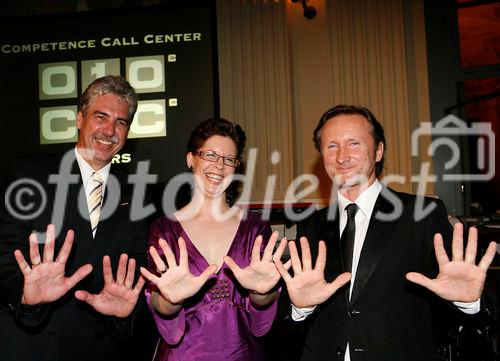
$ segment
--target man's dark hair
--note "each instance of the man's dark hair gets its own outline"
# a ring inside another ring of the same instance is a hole
[[[386,142],[383,127],[372,113],[365,107],[349,105],[338,105],[326,111],[321,117],[318,124],[313,132],[313,139],[316,150],[321,153],[321,132],[325,124],[331,119],[340,115],[361,115],[368,121],[371,126],[371,133],[373,137],[376,149],[379,143],[383,144],[384,151],[381,160],[375,163],[375,173],[378,178],[383,169],[386,146]]]
[[[86,109],[96,96],[108,94],[108,93],[113,94],[124,100],[128,105],[128,124],[130,125],[137,109],[138,97],[133,87],[123,78],[119,76],[109,75],[102,77],[95,80],[86,88],[80,99],[78,106],[78,111],[83,113],[85,116]]]

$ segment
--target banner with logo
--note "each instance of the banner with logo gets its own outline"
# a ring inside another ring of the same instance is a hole
[[[126,145],[115,157],[114,162],[124,164],[133,172],[138,161],[150,160],[149,173],[158,174],[158,181],[166,181],[177,173],[186,171],[185,154],[187,138],[196,124],[217,114],[218,109],[215,18],[213,1],[179,1],[164,5],[139,8],[9,19],[3,19],[0,25],[0,78],[2,89],[0,100],[2,115],[0,138],[0,151],[4,160],[26,153],[62,151],[74,146],[78,136],[76,121],[78,99],[87,85],[97,78],[109,74],[125,76],[136,90],[139,97],[138,110],[131,127]]]

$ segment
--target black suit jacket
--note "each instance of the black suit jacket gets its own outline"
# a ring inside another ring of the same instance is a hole
[[[455,311],[451,306],[423,288],[406,280],[405,274],[413,270],[429,276],[437,275],[433,243],[434,233],[441,233],[448,247],[452,238],[452,231],[444,205],[440,200],[399,193],[384,187],[376,202],[362,250],[350,301],[348,296],[349,285],[345,286],[324,303],[318,306],[309,320],[310,329],[306,339],[302,356],[303,361],[343,360],[347,343],[349,343],[351,361],[439,360],[438,345],[439,330],[444,321],[442,316]],[[306,236],[309,240],[314,260],[317,254],[319,239],[326,242],[328,251],[325,275],[327,281],[331,281],[342,272],[339,229],[338,204],[315,213],[299,225],[297,237]],[[402,212],[392,220],[382,221],[375,215],[379,212],[391,213],[396,209]],[[419,214],[418,208],[434,207],[427,215]]]
[[[45,206],[37,216],[24,219],[12,215],[2,198],[0,210],[0,359],[5,360],[35,360],[39,361],[74,360],[126,360],[131,354],[131,344],[126,338],[132,334],[133,315],[125,320],[102,315],[85,303],[78,301],[74,296],[74,290],[83,289],[93,293],[99,293],[103,287],[102,259],[105,254],[110,256],[115,275],[120,254],[125,253],[137,260],[139,265],[145,264],[147,224],[145,220],[131,221],[129,215],[131,204],[132,188],[127,185],[127,174],[111,165],[110,178],[118,180],[120,196],[117,208],[107,219],[100,221],[94,239],[92,235],[86,203],[82,205],[83,213],[79,211],[78,200],[79,192],[83,188],[79,168],[73,153],[70,153],[70,171],[75,182],[67,187],[67,194],[60,187],[56,194],[57,185],[49,183],[49,175],[59,173],[62,156],[42,155],[21,158],[13,162],[10,179],[3,182],[4,193],[12,182],[21,179],[31,179],[40,186],[38,191],[23,193],[23,202],[37,207],[44,202],[39,190],[45,193]],[[14,249],[20,249],[29,263],[28,236],[33,231],[45,232],[46,226],[54,221],[53,211],[59,212],[63,216],[56,242],[56,256],[63,243],[67,230],[72,229],[75,234],[73,247],[67,263],[66,274],[71,275],[82,265],[89,263],[93,266],[93,271],[63,297],[54,302],[37,307],[28,307],[20,304],[23,286],[23,276],[13,256]],[[104,207],[111,189],[106,189]],[[12,191],[10,202],[16,201]],[[58,198],[64,202],[55,206]],[[108,179],[107,188],[112,183]]]

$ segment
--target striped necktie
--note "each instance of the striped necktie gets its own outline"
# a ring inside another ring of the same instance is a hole
[[[91,183],[92,189],[90,193],[88,202],[92,232],[94,235],[96,230],[99,220],[102,202],[103,180],[100,174],[96,172],[94,172],[91,177]]]

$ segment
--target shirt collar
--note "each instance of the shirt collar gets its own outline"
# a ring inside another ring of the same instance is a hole
[[[367,218],[371,218],[371,214],[372,214],[375,203],[382,188],[382,184],[376,179],[367,189],[362,192],[354,202],[359,208],[365,216]],[[345,197],[338,191],[338,201],[339,211],[341,215],[343,214],[345,207],[353,202],[349,200]]]
[[[103,180],[103,184],[106,184],[109,175],[111,164],[111,162],[97,171],[93,169],[90,165],[80,154],[77,148],[75,146],[75,156],[79,166],[82,178],[83,183],[86,184],[88,180],[92,175],[95,172],[99,173]]]

